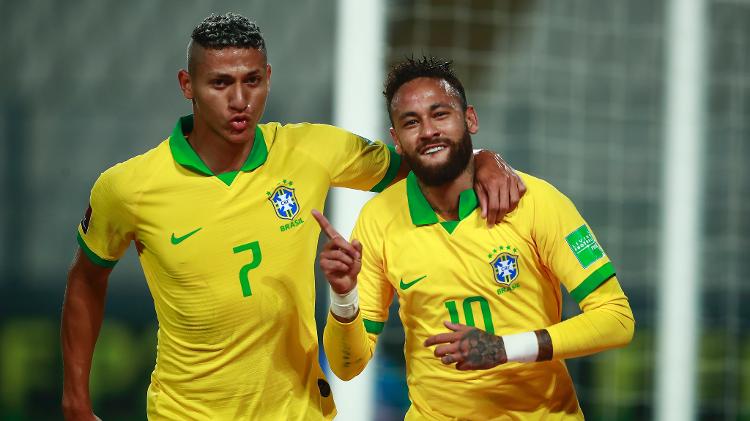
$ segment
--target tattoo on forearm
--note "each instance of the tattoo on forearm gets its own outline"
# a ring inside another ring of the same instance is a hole
[[[552,360],[553,354],[553,347],[550,335],[546,329],[541,329],[535,331],[539,347],[539,352],[536,361],[547,361]]]
[[[502,338],[477,329],[472,329],[463,336],[460,341],[460,349],[464,357],[465,361],[478,368],[490,368],[503,363],[507,362],[507,358],[504,345]]]

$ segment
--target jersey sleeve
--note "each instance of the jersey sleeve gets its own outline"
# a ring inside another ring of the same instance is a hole
[[[382,331],[387,320],[389,307],[394,295],[394,290],[386,278],[383,257],[383,240],[381,232],[374,225],[375,220],[363,210],[354,228],[351,239],[356,239],[362,243],[362,264],[357,283],[359,298],[359,312],[355,320],[349,323],[340,323],[329,313],[328,319],[324,332],[324,346],[332,371],[340,378],[347,380],[353,378],[364,369],[374,353],[378,336]]]
[[[93,263],[106,267],[113,267],[126,251],[129,244],[134,237],[134,226],[133,219],[121,192],[117,190],[119,172],[116,166],[100,175],[92,189],[88,209],[78,228],[77,240],[82,250]]]
[[[389,315],[389,308],[394,296],[394,290],[386,275],[387,271],[384,249],[384,229],[377,224],[376,209],[366,206],[360,215],[352,233],[352,240],[356,239],[362,243],[362,264],[360,273],[358,277],[358,284],[360,307],[365,327],[368,333],[377,334],[381,333]]]
[[[628,344],[632,339],[635,326],[634,317],[627,298],[622,290],[616,277],[613,276],[583,299],[579,304],[583,313],[546,328],[550,336],[553,346],[553,359],[560,359],[570,358],[587,355]]]
[[[332,126],[316,124],[312,128],[314,134],[312,138],[313,142],[309,144],[311,157],[328,170],[332,186],[379,192],[389,185],[395,178],[401,163],[401,157],[396,153],[394,148],[379,141],[374,142],[339,128]]]
[[[597,241],[595,236],[574,205],[568,198],[552,186],[544,181],[536,179],[529,187],[534,190],[534,210],[532,228],[532,235],[537,245],[541,261],[554,277],[562,283],[574,299],[579,303],[600,285],[616,273],[609,259]]]

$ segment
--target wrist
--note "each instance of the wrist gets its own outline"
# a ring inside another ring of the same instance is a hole
[[[75,420],[84,419],[93,415],[93,410],[91,405],[88,399],[78,401],[74,401],[66,400],[66,398],[63,398],[62,405],[62,412],[65,419],[71,419]]]
[[[348,320],[353,320],[359,310],[358,305],[358,292],[356,284],[350,291],[342,294],[337,293],[331,289],[330,290],[331,305],[330,306],[331,311],[334,316],[338,316],[337,320],[341,321],[341,319]]]
[[[525,332],[511,335],[503,335],[502,338],[504,345],[507,362],[532,362],[536,361],[539,353],[539,345],[535,332]]]

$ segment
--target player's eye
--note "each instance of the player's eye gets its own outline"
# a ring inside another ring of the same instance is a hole
[[[413,127],[417,125],[418,123],[416,119],[408,119],[410,120],[405,120],[402,125],[402,127],[408,128],[409,127]]]
[[[216,88],[222,88],[228,86],[229,82],[224,79],[215,79],[211,81],[211,85]]]
[[[258,85],[261,81],[261,77],[259,76],[252,76],[247,79],[246,82],[247,83],[253,86],[254,86]]]

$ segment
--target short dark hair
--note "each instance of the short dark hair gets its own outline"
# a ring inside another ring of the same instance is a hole
[[[452,61],[443,60],[433,57],[423,56],[417,59],[413,57],[407,58],[403,61],[394,65],[389,72],[386,78],[383,93],[386,99],[386,104],[390,115],[392,101],[396,92],[401,86],[410,81],[422,77],[440,79],[445,80],[458,94],[463,110],[467,110],[467,101],[464,88],[462,84],[456,75],[452,67]]]
[[[212,14],[206,18],[193,29],[191,36],[191,40],[188,46],[188,66],[190,66],[191,58],[191,51],[193,44],[209,49],[221,49],[230,47],[258,49],[267,58],[267,53],[265,41],[258,25],[244,16],[231,12],[221,15],[216,15]]]

